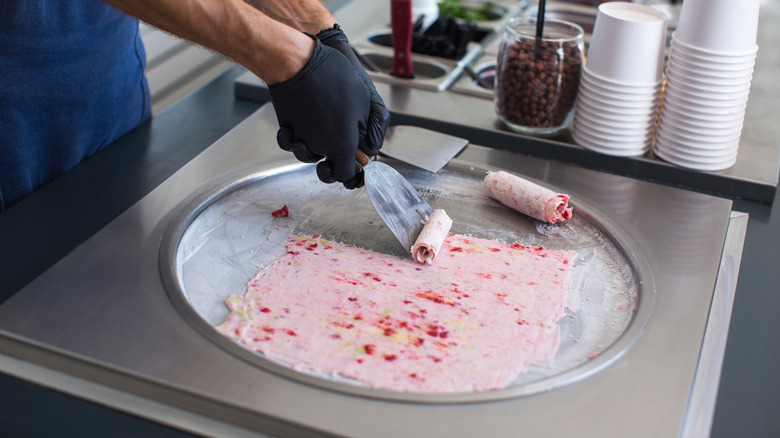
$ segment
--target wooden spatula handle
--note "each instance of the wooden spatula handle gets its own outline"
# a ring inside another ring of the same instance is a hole
[[[361,150],[357,148],[356,155],[356,159],[358,163],[361,167],[368,165],[371,160],[371,157],[366,154]]]

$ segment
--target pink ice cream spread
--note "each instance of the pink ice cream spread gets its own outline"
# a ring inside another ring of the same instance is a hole
[[[533,218],[551,223],[572,219],[572,208],[568,206],[569,196],[565,194],[559,194],[512,174],[502,171],[497,172],[491,172],[483,179],[483,188],[486,195],[499,201],[503,204]]]
[[[413,259],[421,263],[431,264],[435,259],[453,223],[452,219],[441,209],[436,209],[430,216],[411,249],[411,254]]]
[[[225,301],[231,312],[216,329],[247,348],[284,363],[297,370],[306,370],[353,379],[371,387],[403,392],[440,393],[484,391],[506,387],[532,364],[551,365],[559,346],[559,329],[555,322],[564,316],[565,297],[569,287],[571,263],[578,254],[574,251],[550,250],[450,234],[441,247],[436,264],[427,265],[326,240],[318,236],[290,236],[286,242],[286,253],[251,279],[243,296],[232,295]]]

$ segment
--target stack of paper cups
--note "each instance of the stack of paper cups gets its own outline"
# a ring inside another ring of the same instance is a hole
[[[666,41],[666,14],[649,6],[626,2],[606,2],[599,6],[581,79],[572,132],[573,141],[584,147],[602,153],[619,156],[632,156],[645,154],[651,148],[663,82]]]
[[[666,161],[684,167],[706,171],[723,170],[735,165],[757,51],[756,38],[760,0],[686,0],[681,7],[678,27],[672,38],[668,64],[666,68],[666,82],[655,141],[655,154]]]

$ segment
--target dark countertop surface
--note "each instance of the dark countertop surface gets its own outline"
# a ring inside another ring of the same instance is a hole
[[[149,192],[258,108],[261,104],[234,99],[233,80],[245,70],[236,66],[195,93],[184,99],[4,213],[0,217],[0,300],[4,301]],[[735,199],[733,209],[750,215],[711,437],[780,437],[780,417],[776,413],[780,400],[780,343],[775,339],[780,330],[780,219],[780,202],[767,204]],[[70,396],[0,373],[0,433],[4,436],[58,436],[75,434],[83,436],[184,436],[188,434]]]

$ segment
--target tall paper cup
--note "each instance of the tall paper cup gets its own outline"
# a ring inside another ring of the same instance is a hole
[[[645,84],[641,85],[622,83],[610,79],[597,76],[587,69],[587,65],[584,65],[582,71],[581,78],[581,82],[586,82],[623,93],[642,94],[655,92],[660,90],[663,84],[663,79],[653,84]]]
[[[718,52],[695,47],[687,44],[678,40],[676,36],[676,31],[671,36],[670,45],[672,53],[682,55],[689,59],[704,62],[710,64],[739,64],[755,60],[759,48],[756,44],[751,50],[743,52],[732,52],[728,53],[722,52]]]
[[[587,56],[586,65],[589,71],[600,77],[629,84],[642,85],[651,85],[661,80],[663,76],[666,39],[666,14],[649,6],[626,2],[609,2],[599,5]]]
[[[681,7],[675,36],[677,40],[691,46],[720,53],[734,53],[749,52],[755,49],[759,16],[760,0],[685,0]]]

